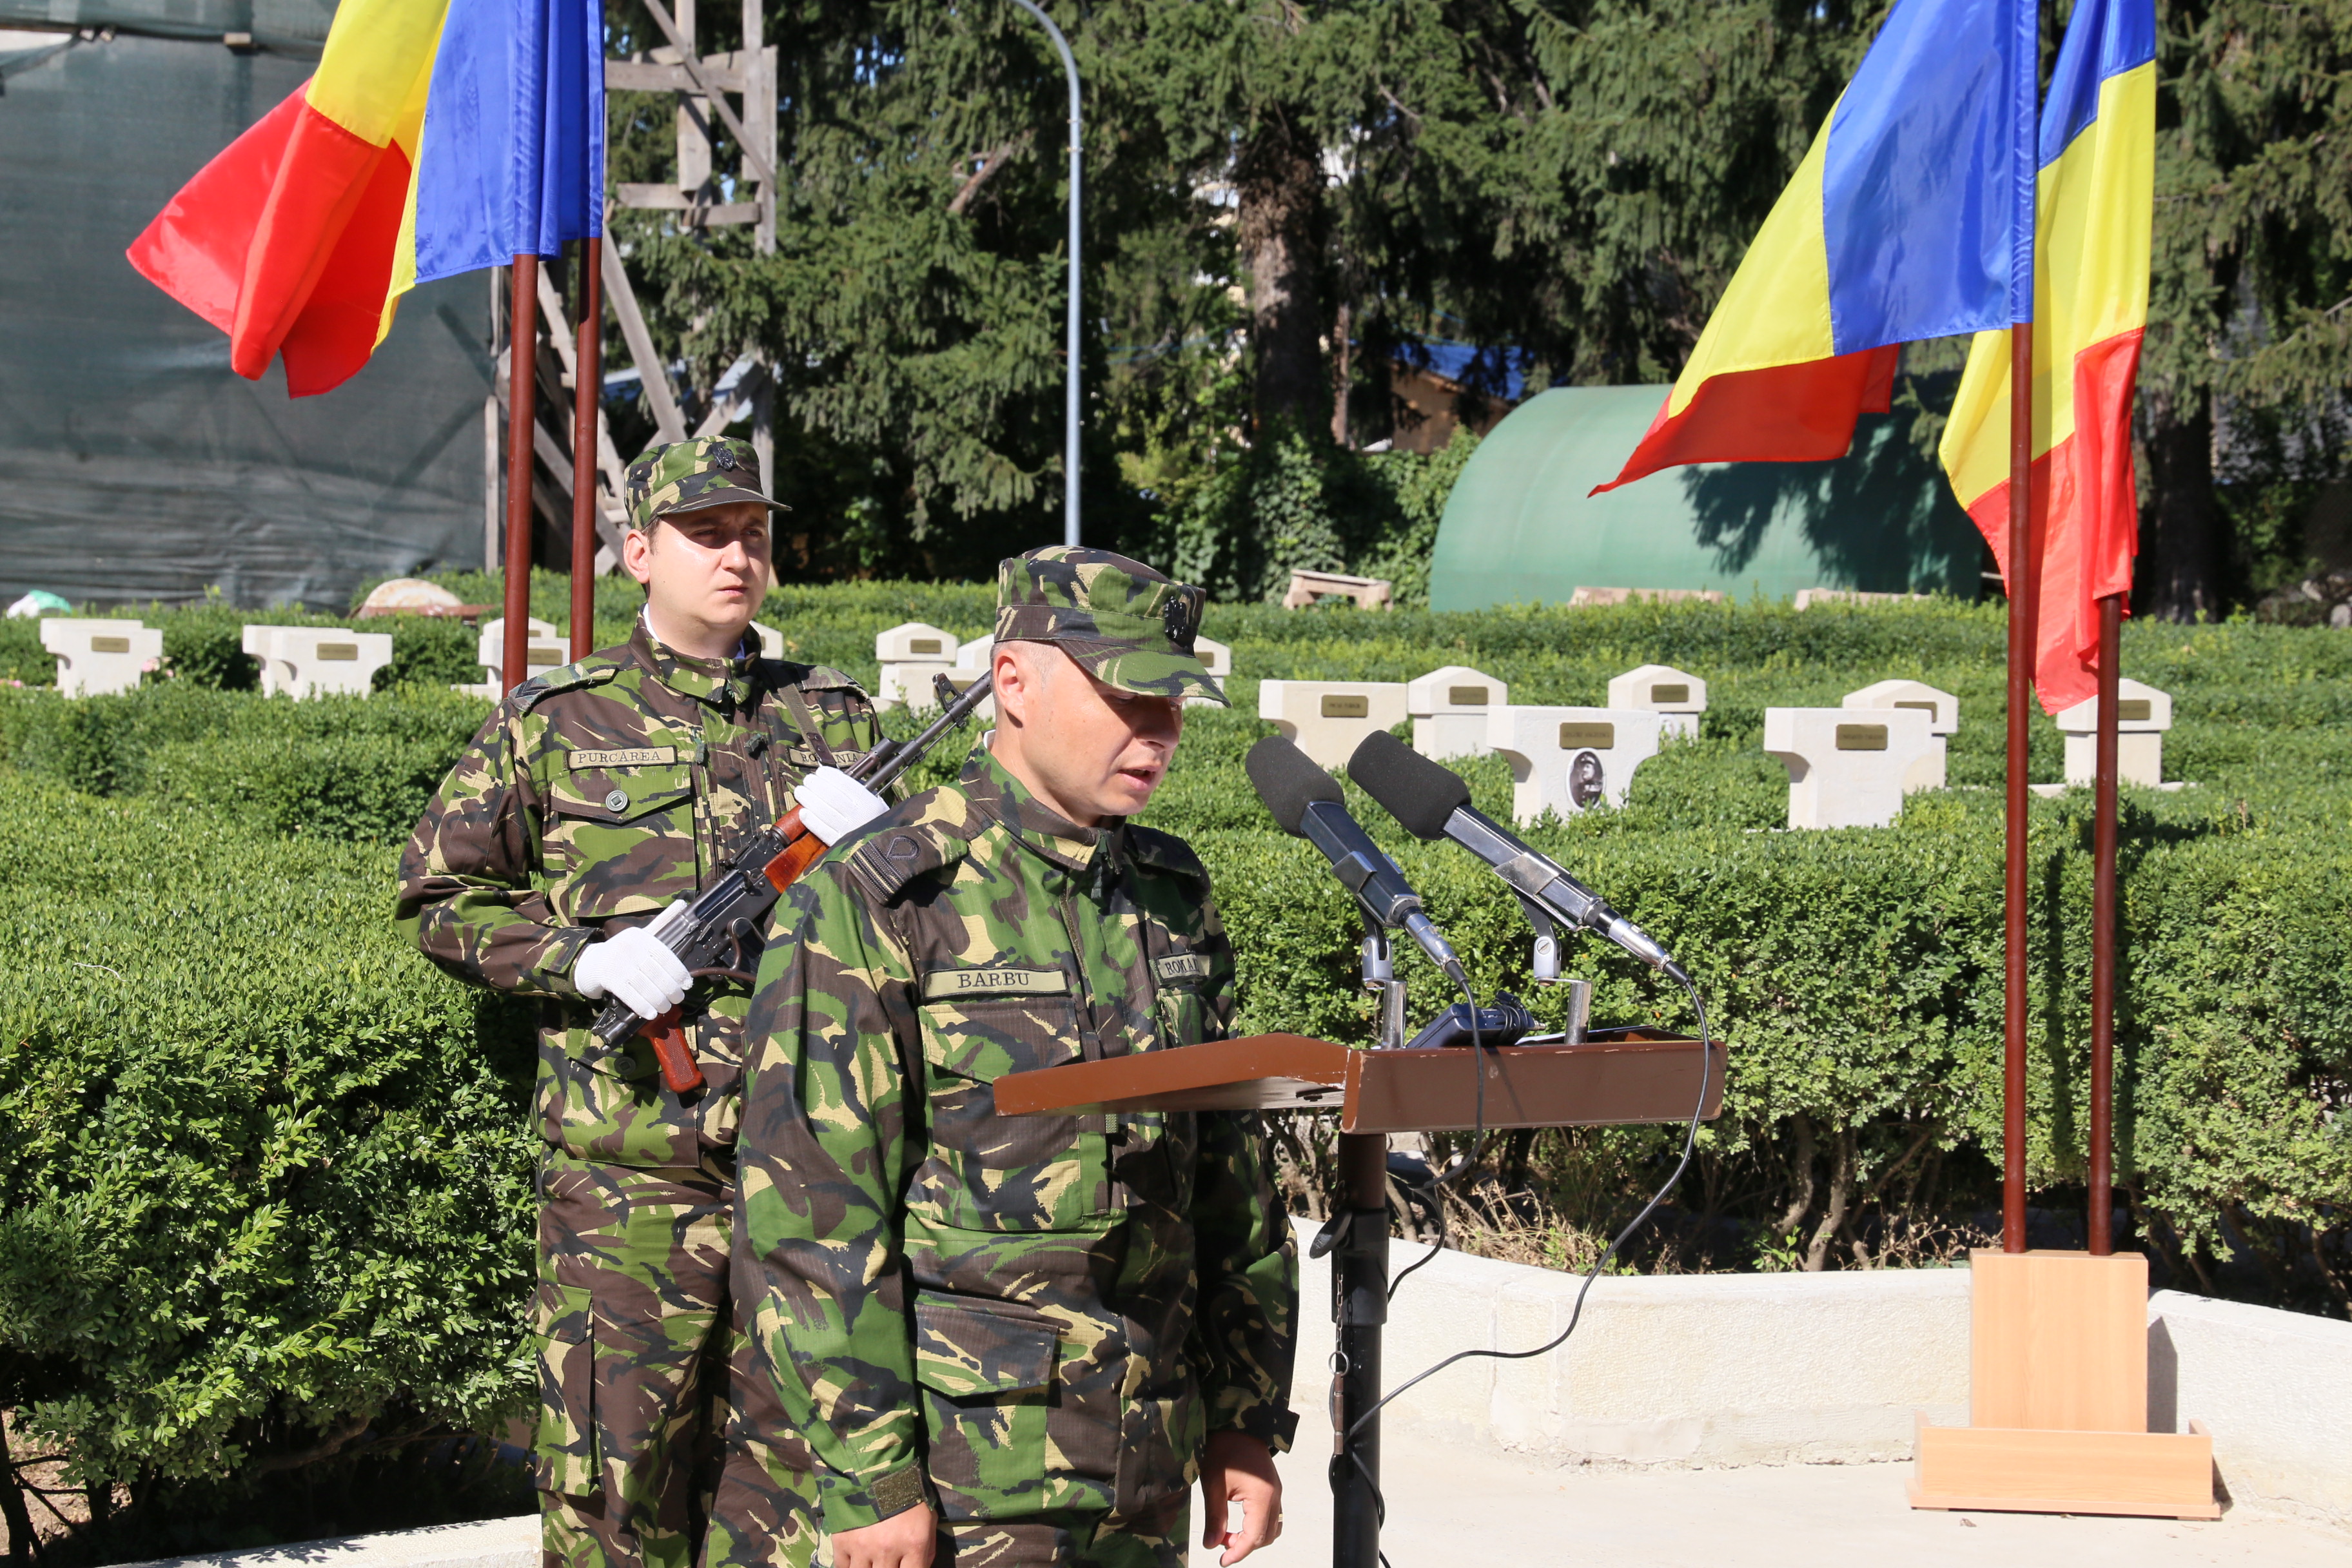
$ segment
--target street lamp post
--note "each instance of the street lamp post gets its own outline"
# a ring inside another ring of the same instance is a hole
[[[1080,80],[1073,54],[1065,36],[1048,14],[1032,0],[1013,0],[1044,25],[1063,63],[1069,89],[1068,267],[1066,340],[1065,544],[1075,549],[1080,542],[1081,283],[1081,109]]]

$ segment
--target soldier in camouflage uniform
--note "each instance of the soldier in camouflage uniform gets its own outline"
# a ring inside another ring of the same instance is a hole
[[[801,1444],[766,1456],[780,1513],[769,1521],[780,1560],[799,1568],[828,1535],[835,1568],[1054,1564],[1181,1568],[1190,1483],[1202,1481],[1209,1542],[1234,1563],[1279,1529],[1273,1452],[1286,1448],[1298,1265],[1254,1118],[1225,1112],[997,1117],[992,1083],[1003,1074],[1218,1039],[1231,1025],[1234,960],[1200,860],[1181,839],[1126,822],[1164,778],[1189,692],[1224,700],[1192,649],[1203,595],[1118,555],[1056,547],[1003,563],[993,665],[999,725],[953,784],[912,798],[829,856],[789,893],[748,1022],[736,1248],[736,1300]]]
[[[541,1136],[536,1328],[542,1399],[534,1455],[548,1568],[692,1568],[712,1504],[728,1407],[730,1195],[748,985],[691,977],[642,926],[674,900],[693,895],[738,846],[829,781],[865,793],[829,764],[870,749],[878,734],[867,698],[840,671],[786,661],[761,647],[749,625],[771,580],[767,500],[748,443],[710,438],[655,448],[630,467],[625,562],[648,595],[630,640],[520,685],[499,704],[425,811],[401,861],[398,918],[430,959],[462,979],[543,1000],[536,1099]],[[609,1049],[588,1030],[607,992],[649,1017],[686,995],[685,1032],[707,1084],[681,1097],[664,1084],[645,1036]]]

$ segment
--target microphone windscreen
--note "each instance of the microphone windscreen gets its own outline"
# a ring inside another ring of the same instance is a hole
[[[1340,803],[1344,798],[1337,780],[1309,759],[1289,739],[1277,735],[1262,738],[1251,749],[1245,758],[1245,770],[1265,805],[1286,832],[1298,835],[1306,808],[1317,802]]]
[[[1348,775],[1411,833],[1425,841],[1442,837],[1446,822],[1456,809],[1471,804],[1470,787],[1457,773],[1419,754],[1404,742],[1384,731],[1373,731],[1361,742],[1348,763]]]

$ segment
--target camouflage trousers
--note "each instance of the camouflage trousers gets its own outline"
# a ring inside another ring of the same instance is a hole
[[[747,1489],[727,1485],[724,1436],[730,1422],[731,1324],[729,1287],[731,1172],[719,1160],[692,1170],[620,1167],[549,1150],[540,1170],[537,1321],[541,1403],[533,1464],[541,1494],[544,1568],[694,1568],[708,1531],[726,1531],[726,1511]]]
[[[1190,1499],[1181,1495],[1136,1518],[1093,1510],[1052,1511],[1009,1521],[974,1521],[941,1524],[931,1568],[1185,1568]],[[720,1555],[721,1531],[714,1525],[706,1568],[832,1568],[835,1553],[822,1528],[815,1477],[809,1469],[779,1464],[772,1452],[754,1467],[740,1461],[751,1457],[739,1429],[727,1467],[730,1480],[758,1469],[757,1495],[741,1497],[736,1523],[750,1530],[738,1552]]]

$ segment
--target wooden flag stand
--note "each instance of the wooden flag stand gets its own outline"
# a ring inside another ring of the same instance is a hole
[[[2032,324],[2012,325],[2007,796],[2003,1248],[1971,1252],[1971,1424],[1938,1428],[1919,1413],[1909,1501],[1913,1508],[2217,1518],[2210,1430],[2193,1420],[2189,1434],[2147,1431],[2147,1258],[2112,1253],[2112,1100],[2116,898],[2116,691],[2121,604],[2117,596],[2101,598],[2094,903],[2093,1022],[2087,1251],[2026,1249],[2027,799],[2026,742],[2036,639],[2039,543],[2032,524]]]

